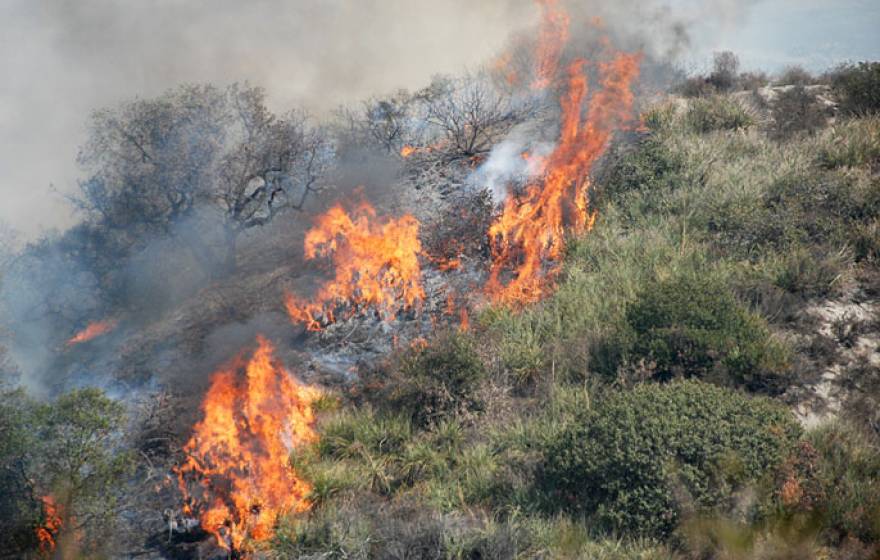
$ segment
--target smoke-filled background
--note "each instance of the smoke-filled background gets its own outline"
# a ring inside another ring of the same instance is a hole
[[[302,107],[317,115],[370,94],[424,86],[433,74],[453,73],[485,63],[518,30],[535,21],[536,9],[531,0],[362,1],[325,1],[309,0],[116,2],[108,0],[65,2],[13,0],[0,4],[0,165],[0,220],[21,233],[20,239],[35,239],[42,231],[70,226],[77,218],[63,195],[75,191],[78,172],[74,156],[85,137],[85,125],[89,112],[134,97],[149,97],[182,83],[209,82],[221,85],[244,80],[266,88],[272,110]],[[874,58],[880,55],[880,6],[870,0],[715,0],[709,3],[690,0],[613,1],[577,2],[573,27],[590,15],[602,15],[616,31],[639,39],[648,51],[672,57],[687,70],[703,65],[713,50],[730,49],[740,53],[745,68],[775,69],[798,62],[815,71],[840,60]]]

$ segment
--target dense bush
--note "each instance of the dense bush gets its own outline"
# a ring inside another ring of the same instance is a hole
[[[747,128],[754,124],[754,118],[745,107],[736,100],[723,96],[715,96],[692,100],[684,117],[685,123],[689,128],[698,133],[706,133],[724,130],[739,130]]]
[[[409,415],[416,426],[429,427],[456,416],[479,410],[482,404],[478,395],[478,388],[486,376],[486,371],[470,339],[461,334],[444,334],[429,344],[415,346],[403,354],[396,365],[387,396],[388,404],[395,409]]]
[[[861,62],[861,63],[844,65],[831,73],[831,82],[840,99],[840,108],[846,113],[862,115],[880,112],[880,62]]]
[[[780,92],[772,104],[771,113],[773,125],[771,131],[772,136],[779,140],[785,140],[802,133],[811,134],[824,127],[827,121],[825,110],[815,94],[810,93],[800,84]]]
[[[627,310],[621,332],[611,339],[606,355],[608,362],[596,364],[607,374],[623,373],[629,381],[648,379],[666,381],[676,378],[699,378],[717,383],[743,386],[751,390],[776,391],[782,389],[781,380],[787,366],[785,349],[773,340],[765,322],[738,302],[724,283],[707,274],[701,276],[689,273],[650,283],[640,293]]]
[[[643,193],[649,196],[655,195],[660,198],[681,185],[686,181],[686,167],[681,155],[673,151],[655,136],[651,135],[633,144],[620,146],[610,153],[597,182],[598,188],[593,201],[598,205],[608,202],[622,203],[630,193]]]
[[[737,490],[756,483],[783,461],[801,431],[792,415],[783,406],[761,398],[751,398],[730,390],[694,381],[682,381],[663,385],[642,385],[632,390],[612,395],[563,432],[547,447],[540,485],[565,510],[589,516],[601,529],[633,535],[669,536],[685,511],[703,511],[728,508]]]

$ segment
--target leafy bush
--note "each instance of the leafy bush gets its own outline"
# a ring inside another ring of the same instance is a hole
[[[830,74],[831,82],[840,99],[840,108],[845,112],[859,115],[876,113],[880,112],[880,62],[861,62],[861,63],[843,65]]]
[[[388,397],[388,404],[410,416],[415,425],[422,427],[434,426],[446,419],[479,410],[482,405],[477,390],[486,376],[486,370],[470,339],[461,334],[451,333],[440,336],[433,343],[422,346],[415,346],[401,356],[396,368]]]
[[[686,181],[685,164],[681,155],[673,151],[661,140],[653,136],[649,136],[633,145],[626,145],[619,147],[610,154],[597,181],[598,188],[594,200],[599,206],[606,201],[623,202],[629,193],[643,193],[660,197],[666,195]]]
[[[739,130],[747,128],[755,123],[755,119],[743,105],[731,98],[723,96],[715,96],[692,100],[684,118],[686,125],[694,131],[701,134],[723,130]]]
[[[623,331],[609,341],[610,361],[604,366],[606,374],[617,373],[621,366],[638,369],[628,373],[630,380],[650,379],[666,381],[676,378],[700,378],[722,384],[735,384],[754,390],[774,391],[781,388],[781,377],[787,366],[786,351],[772,338],[765,322],[740,304],[724,284],[708,274],[688,273],[648,284],[626,311]]]
[[[781,91],[772,104],[771,113],[773,124],[770,134],[777,139],[782,140],[788,139],[798,134],[804,133],[811,134],[824,127],[827,121],[825,110],[816,95],[810,93],[801,84],[797,86]]]
[[[588,515],[601,529],[633,535],[668,536],[677,525],[685,509],[703,511],[727,508],[736,490],[755,483],[782,462],[801,431],[790,412],[782,406],[764,398],[751,398],[730,390],[695,381],[680,381],[664,385],[642,385],[630,391],[613,394],[585,415],[581,422],[571,424],[546,450],[540,485],[562,507],[571,512]]]

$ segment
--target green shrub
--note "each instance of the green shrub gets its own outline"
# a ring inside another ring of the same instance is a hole
[[[411,417],[415,425],[422,427],[431,427],[447,419],[478,410],[483,406],[478,394],[478,389],[486,376],[486,370],[470,339],[462,334],[451,333],[442,335],[430,344],[411,348],[400,357],[387,401],[396,410],[402,411]]]
[[[880,62],[861,62],[861,63],[843,65],[831,74],[831,80],[832,86],[839,96],[841,110],[847,113],[860,115],[880,112]]]
[[[626,370],[631,382],[646,379],[666,381],[676,378],[700,378],[720,384],[734,384],[753,390],[775,391],[782,388],[781,377],[787,366],[786,351],[772,338],[765,322],[738,302],[725,284],[708,273],[701,275],[691,272],[647,284],[626,311],[624,328],[609,343],[609,365],[614,366],[610,371],[604,366],[606,374],[619,373],[621,366]]]
[[[809,92],[801,84],[782,91],[773,102],[771,108],[772,122],[771,135],[778,140],[786,140],[798,134],[812,134],[825,126],[827,119],[824,107],[819,101],[816,95]]]
[[[684,117],[685,124],[693,131],[703,134],[715,131],[744,129],[754,124],[754,118],[744,106],[730,97],[721,96],[693,99]]]
[[[681,155],[673,151],[658,137],[651,135],[632,145],[623,145],[614,150],[607,159],[603,170],[597,181],[598,188],[594,200],[599,207],[606,202],[624,203],[629,193],[644,193],[649,196],[664,197],[687,181],[685,164]]]
[[[578,423],[571,424],[546,450],[539,486],[560,506],[571,512],[589,516],[601,529],[633,535],[666,537],[674,530],[685,509],[700,512],[727,508],[736,490],[754,484],[783,461],[800,432],[799,426],[785,407],[763,398],[751,398],[734,391],[695,381],[680,381],[664,385],[646,384],[611,396],[597,405]]]

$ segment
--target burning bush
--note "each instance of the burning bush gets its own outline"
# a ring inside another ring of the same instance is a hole
[[[766,324],[737,301],[724,283],[708,276],[701,277],[692,273],[648,283],[627,310],[623,330],[609,342],[610,362],[597,364],[608,373],[623,372],[629,382],[645,379],[664,381],[676,378],[699,378],[722,384],[740,385],[750,389],[774,392],[784,388],[782,381],[788,364],[785,350],[773,340]]]
[[[247,540],[263,541],[273,536],[275,524],[281,514],[300,512],[309,508],[310,484],[299,477],[290,464],[289,456],[293,448],[318,440],[313,428],[314,419],[312,405],[320,394],[316,389],[301,385],[274,359],[272,345],[261,336],[250,359],[239,358],[215,374],[202,407],[205,417],[195,426],[193,437],[185,444],[186,461],[176,469],[181,490],[186,498],[186,513],[197,515],[204,530],[214,534],[220,546],[239,552]]]
[[[565,429],[546,449],[540,485],[553,501],[555,507],[590,516],[598,526],[610,531],[662,537],[671,535],[686,508],[701,511],[724,508],[735,490],[757,482],[765,474],[781,464],[799,435],[800,429],[791,413],[783,406],[762,398],[751,398],[730,390],[694,381],[684,381],[663,385],[643,385],[632,390],[612,395]]]

